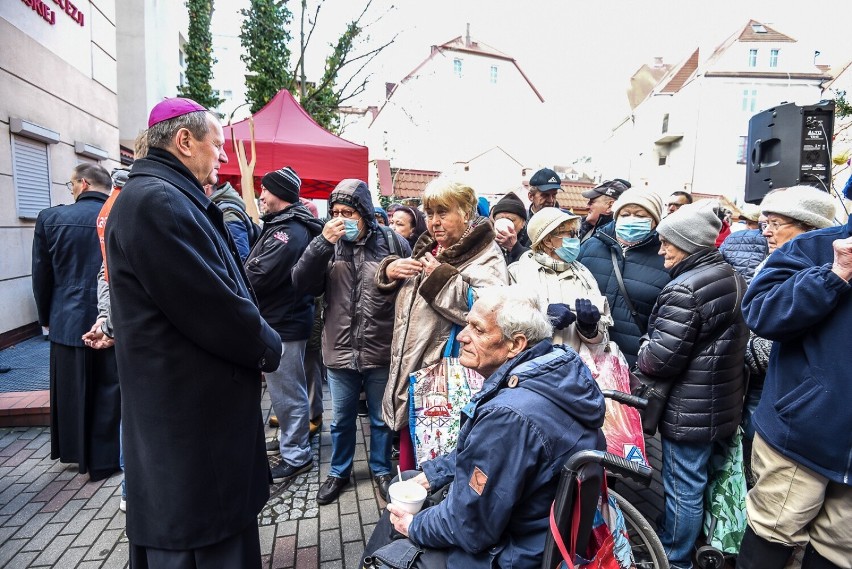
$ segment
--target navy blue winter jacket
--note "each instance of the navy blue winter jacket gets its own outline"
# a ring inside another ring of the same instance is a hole
[[[646,239],[624,251],[615,238],[615,222],[611,222],[597,231],[594,236],[582,244],[578,260],[591,271],[601,291],[607,298],[614,323],[609,330],[610,338],[617,343],[631,367],[635,363],[639,348],[639,339],[647,330],[648,320],[661,290],[671,279],[669,272],[664,267],[664,259],[658,255],[660,244],[656,231],[652,231]],[[615,251],[629,297],[637,311],[641,327],[632,316],[622,295],[614,271],[610,251]]]
[[[97,275],[103,260],[101,255],[96,228],[96,219],[108,195],[98,191],[88,191],[80,194],[74,204],[47,208],[39,213],[35,225],[32,254],[32,284],[40,325],[49,327],[49,337],[52,342],[68,346],[83,347],[82,334],[87,332],[97,318]]]
[[[852,352],[843,346],[848,340],[852,315],[852,297],[849,284],[831,271],[834,256],[832,242],[852,236],[852,226],[846,225],[808,232],[787,243],[771,255],[746,292],[743,304],[743,312],[749,327],[760,336],[774,341],[762,396],[754,418],[757,432],[771,446],[780,453],[838,483],[852,486],[852,415],[849,410],[852,393],[850,375]]]
[[[753,279],[756,268],[769,255],[768,242],[759,229],[734,232],[730,234],[720,246],[719,251],[727,262],[749,283]]]
[[[409,528],[409,539],[424,548],[449,548],[448,567],[538,569],[541,564],[551,504],[555,496],[561,468],[571,455],[581,450],[606,448],[601,429],[605,412],[604,398],[579,356],[571,349],[545,340],[506,363],[487,379],[482,390],[471,400],[475,407],[464,411],[456,450],[448,455],[424,462],[423,469],[432,487],[437,488],[452,482],[447,498],[439,504],[416,515]],[[517,386],[511,389],[506,382],[517,377]]]

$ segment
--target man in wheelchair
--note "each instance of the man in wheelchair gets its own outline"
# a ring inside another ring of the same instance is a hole
[[[572,454],[586,449],[605,449],[605,441],[600,428],[604,422],[605,406],[604,397],[577,353],[568,347],[551,345],[552,328],[540,297],[517,286],[482,289],[467,318],[467,325],[459,335],[461,364],[487,377],[482,389],[462,412],[461,425],[456,451],[421,464],[424,472],[413,479],[430,491],[449,484],[445,500],[412,516],[390,503],[377,525],[365,552],[367,565],[378,567],[465,568],[490,567],[537,568],[541,565],[550,511],[563,465]]]

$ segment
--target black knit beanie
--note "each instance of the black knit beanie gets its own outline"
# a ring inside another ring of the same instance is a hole
[[[525,206],[521,199],[513,192],[509,192],[492,207],[490,214],[492,218],[496,216],[497,213],[503,212],[512,213],[520,217],[525,220],[527,220],[527,211]]]
[[[288,166],[276,171],[270,172],[263,176],[262,181],[262,186],[277,197],[289,203],[298,203],[301,184],[301,180],[293,169]]]

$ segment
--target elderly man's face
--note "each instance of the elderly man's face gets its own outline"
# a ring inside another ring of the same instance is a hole
[[[502,332],[497,324],[496,317],[498,307],[484,301],[477,301],[473,306],[467,317],[467,326],[459,333],[458,337],[461,347],[459,356],[461,364],[468,368],[474,369],[487,378],[509,359],[517,354],[512,341],[504,338]]]
[[[197,140],[190,134],[191,153],[188,166],[202,185],[209,184],[214,185],[218,183],[218,174],[220,166],[228,161],[224,148],[225,139],[221,125],[218,120],[208,114],[207,116],[209,131],[203,139]]]
[[[556,207],[556,198],[558,191],[557,189],[542,191],[535,189],[530,189],[528,196],[532,204],[532,208],[533,212],[537,212],[546,207]]]

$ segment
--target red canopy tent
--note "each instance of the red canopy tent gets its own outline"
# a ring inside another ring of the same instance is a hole
[[[345,140],[323,129],[306,113],[287,90],[281,90],[270,102],[254,115],[254,123],[257,159],[254,174],[255,191],[259,193],[261,178],[268,172],[290,165],[302,179],[301,196],[309,198],[327,198],[340,180],[348,178],[368,179],[368,148]],[[219,174],[222,181],[227,181],[239,188],[241,175],[232,142],[232,129],[237,140],[242,140],[247,154],[247,160],[251,160],[249,120],[245,119],[231,126],[224,127],[225,147],[230,162],[221,166]]]

